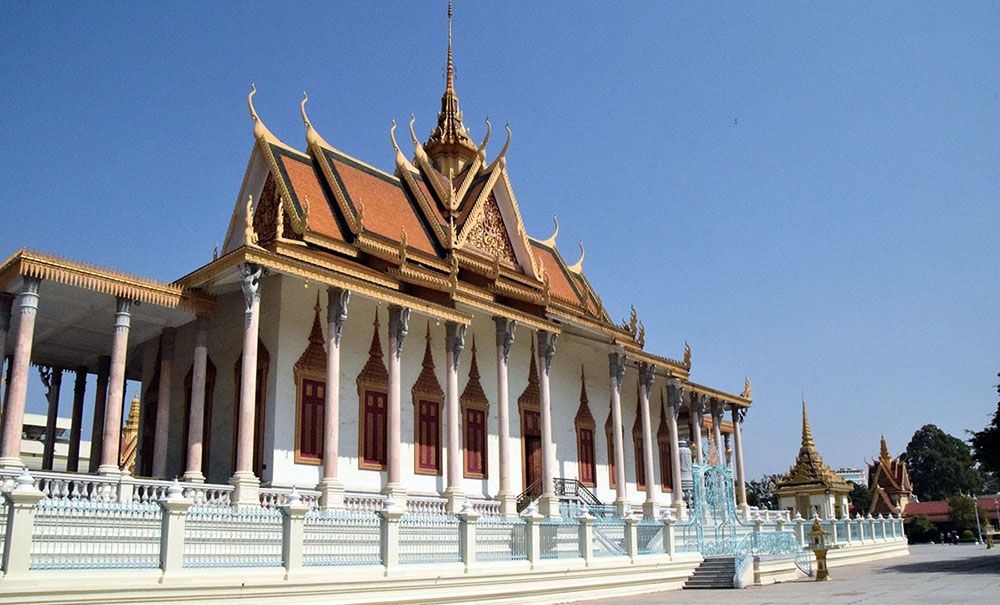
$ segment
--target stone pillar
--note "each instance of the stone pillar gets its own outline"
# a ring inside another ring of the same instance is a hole
[[[125,369],[130,321],[130,313],[133,301],[123,298],[118,298],[115,316],[108,387],[100,465],[97,473],[104,475],[120,475],[120,441],[125,383]]]
[[[675,511],[675,515],[678,520],[686,519],[687,509],[682,486],[682,481],[679,440],[677,422],[683,399],[683,392],[678,379],[672,379],[668,387],[667,400],[668,406],[667,411],[668,415],[667,419],[670,438],[671,469],[672,473],[672,506]]]
[[[0,450],[0,468],[18,468],[23,466],[20,456],[24,412],[35,322],[38,307],[40,279],[24,276],[17,307],[20,317],[17,327],[11,376],[8,386],[8,400],[2,415],[2,450]]]
[[[93,473],[97,472],[103,447],[103,439],[110,367],[110,356],[101,356],[98,361],[98,366],[92,427],[92,437],[89,454],[88,472]]]
[[[676,553],[676,520],[668,518],[663,520],[664,526],[664,537],[663,541],[665,554],[672,556]]]
[[[445,498],[447,498],[446,511],[450,514],[458,513],[464,498],[461,488],[461,470],[462,454],[460,446],[460,413],[458,383],[458,367],[461,354],[464,348],[467,326],[449,321],[446,325],[446,379],[445,392],[446,424],[446,441],[447,461]]]
[[[401,463],[401,352],[405,338],[408,333],[408,325],[411,309],[391,304],[388,309],[389,315],[389,358],[388,369],[389,383],[387,419],[387,483],[383,491],[396,501],[398,506],[405,510],[406,502],[406,490],[401,479],[402,464]]]
[[[724,403],[717,399],[711,399],[711,406],[712,428],[716,451],[716,455],[717,461],[720,466],[726,466],[724,445],[722,437],[721,426],[724,413]]]
[[[39,367],[40,378],[47,389],[47,417],[43,449],[42,470],[54,470],[54,462],[57,428],[58,412],[63,369],[49,366]]]
[[[511,489],[511,450],[509,410],[508,375],[508,364],[510,351],[514,340],[516,321],[497,316],[494,320],[496,324],[498,415],[500,488],[496,498],[500,503],[500,511],[502,515],[516,515],[516,494]]]
[[[164,574],[179,572],[183,569],[185,533],[187,511],[193,504],[192,500],[184,497],[182,488],[176,481],[169,487],[166,498],[158,502],[162,510],[161,525],[160,556],[160,567]]]
[[[87,369],[84,365],[76,368],[76,375],[74,387],[74,396],[72,408],[71,424],[67,460],[67,472],[79,472],[79,460],[82,425],[82,416],[86,385]]]
[[[286,504],[280,507],[282,518],[282,561],[287,573],[303,568],[304,552],[304,518],[310,507],[303,503],[297,490],[293,487]]]
[[[169,438],[170,412],[172,393],[172,380],[176,330],[172,328],[166,328],[162,334],[160,344],[160,375],[158,387],[158,399],[156,411],[152,469],[152,473],[154,477],[162,478],[166,476],[167,451]]]
[[[399,563],[399,523],[404,512],[405,504],[402,508],[394,502],[390,494],[384,502],[384,507],[378,511],[380,518],[380,548],[382,563],[387,573],[394,569]]]
[[[737,505],[745,519],[749,509],[746,498],[746,481],[744,467],[744,462],[742,444],[742,424],[746,414],[746,409],[740,408],[734,405],[731,410],[731,416],[733,428],[734,461],[735,471]]]
[[[692,392],[690,397],[689,410],[689,415],[692,421],[693,432],[692,437],[693,444],[696,445],[696,462],[700,465],[704,464],[705,460],[702,443],[701,424],[707,402],[707,396]]]
[[[205,481],[205,477],[202,471],[203,464],[204,434],[204,419],[205,409],[208,351],[208,322],[206,317],[200,315],[197,319],[193,357],[191,390],[188,431],[187,456],[187,467],[183,476],[186,481],[201,483]]]
[[[318,487],[320,494],[320,506],[324,508],[342,507],[344,502],[344,487],[338,476],[339,450],[339,427],[340,361],[342,330],[347,318],[348,307],[351,291],[330,287],[328,291],[327,324],[328,339],[324,420],[323,476]]]
[[[476,559],[476,523],[480,515],[472,507],[470,503],[466,500],[462,508],[458,514],[459,524],[460,555],[465,567],[466,572],[475,565]]]
[[[1,495],[7,500],[7,511],[6,528],[0,569],[5,580],[10,580],[29,571],[30,567],[35,513],[38,502],[44,498],[43,493],[36,488],[34,480],[25,469],[16,481],[16,488]]]
[[[634,562],[638,555],[638,543],[637,528],[639,520],[637,517],[629,516],[624,519],[625,523],[625,542],[626,552],[631,561]]]
[[[646,497],[643,506],[643,516],[647,519],[654,519],[659,517],[659,504],[660,482],[656,480],[653,449],[655,443],[651,423],[649,405],[649,395],[651,391],[654,379],[654,367],[650,364],[644,363],[640,366],[639,375],[639,404],[642,422],[644,468]]]
[[[594,518],[585,511],[576,518],[579,524],[578,529],[578,542],[580,555],[584,560],[585,565],[589,566],[593,557],[593,534],[594,536],[593,524]]]
[[[541,538],[540,525],[545,516],[538,513],[537,508],[532,504],[527,508],[522,516],[525,522],[526,538],[526,557],[533,570],[541,559]]]
[[[539,500],[539,511],[544,516],[556,516],[560,515],[559,506],[559,501],[554,492],[555,482],[555,449],[552,437],[552,417],[550,387],[550,377],[551,365],[555,350],[557,334],[540,329],[538,333],[538,356],[540,368],[539,376],[541,433],[542,447],[542,479],[543,483]]]
[[[10,328],[11,318],[11,313],[13,302],[13,296],[5,292],[0,292],[0,372],[2,372],[5,359],[7,361],[6,338]],[[6,394],[8,388],[9,374],[7,378],[0,387],[0,406],[6,406]],[[3,407],[0,407],[1,412]]]
[[[249,505],[254,506],[259,504],[259,479],[253,474],[253,455],[255,426],[257,357],[259,333],[260,281],[262,275],[262,268],[247,262],[242,268],[242,289],[245,299],[245,308],[238,420],[237,445],[235,471],[230,482],[234,485],[233,502],[234,506]]]
[[[619,516],[626,516],[629,507],[626,496],[623,430],[620,395],[621,386],[624,378],[625,366],[625,356],[621,350],[609,353],[609,366],[611,386],[611,405],[616,493],[615,505]]]

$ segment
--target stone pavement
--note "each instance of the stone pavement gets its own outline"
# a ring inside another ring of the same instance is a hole
[[[683,590],[592,601],[580,601],[579,605],[671,605],[732,603],[765,605],[822,603],[845,604],[919,604],[1000,603],[1000,549],[986,550],[983,546],[967,545],[912,545],[909,556],[830,569],[833,581],[820,583],[808,578],[792,582],[739,590]]]

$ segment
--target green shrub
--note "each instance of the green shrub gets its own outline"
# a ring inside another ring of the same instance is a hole
[[[961,542],[975,542],[976,540],[974,533],[970,530],[965,530],[961,532],[960,539]]]
[[[925,543],[937,539],[939,535],[939,531],[926,515],[921,514],[914,517],[908,524],[908,534],[910,543]]]

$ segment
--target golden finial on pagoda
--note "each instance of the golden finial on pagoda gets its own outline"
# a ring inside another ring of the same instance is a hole
[[[580,251],[580,256],[576,263],[568,267],[568,270],[574,273],[578,274],[582,274],[582,268],[585,255],[585,250],[584,245],[582,239],[579,243]]]
[[[880,458],[883,460],[891,460],[891,458],[884,435],[881,436],[880,453]]]
[[[559,231],[559,225],[557,216],[553,215],[554,230],[551,236],[545,240],[541,242],[544,245],[552,248],[556,248],[556,241]]]
[[[802,401],[802,442],[801,444],[803,449],[815,450],[815,446],[808,418],[806,402],[803,394]]]

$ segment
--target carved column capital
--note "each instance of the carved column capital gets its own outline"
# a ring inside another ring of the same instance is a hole
[[[517,321],[500,316],[494,316],[493,318],[496,325],[496,330],[497,343],[501,348],[503,362],[507,364],[514,339]]]
[[[34,277],[25,276],[20,294],[19,311],[21,315],[32,315],[37,312],[39,297],[38,293],[41,279]]]
[[[620,391],[624,376],[626,358],[623,352],[613,351],[608,354],[609,360],[609,372],[613,387],[616,391]]]
[[[207,347],[208,343],[208,318],[203,315],[199,315],[196,320],[195,347]]]
[[[116,304],[116,309],[113,328],[116,332],[124,330],[128,330],[130,324],[131,310],[133,305],[138,303],[128,298],[118,297]]]
[[[668,381],[667,396],[667,405],[675,419],[679,416],[680,410],[683,404],[683,389],[681,381],[675,378]]]
[[[341,341],[342,330],[347,317],[348,307],[351,294],[349,290],[332,287],[328,287],[328,297],[327,320],[332,329],[330,337],[334,344],[339,345]]]
[[[744,421],[746,416],[749,409],[735,406],[731,408],[732,415],[732,419],[734,424],[742,424]]]
[[[408,323],[410,318],[411,312],[410,308],[397,305],[390,305],[388,309],[389,315],[389,323],[388,330],[389,336],[394,342],[395,348],[391,353],[398,357],[400,356],[404,340],[408,333]]]
[[[463,352],[465,344],[465,338],[468,326],[464,324],[448,321],[446,324],[446,351],[452,354],[452,358],[453,369],[457,371],[459,365],[461,353]]]
[[[260,295],[260,279],[263,273],[263,269],[258,265],[251,263],[244,263],[241,269],[242,281],[241,286],[245,299],[245,313],[250,313],[254,302],[259,301]]]
[[[50,391],[54,388],[58,389],[61,385],[63,368],[51,366],[38,366],[39,375],[41,380],[47,391],[52,392]]]
[[[648,398],[651,391],[654,380],[654,365],[644,362],[640,364],[639,371],[639,383],[643,391],[644,396]]]
[[[549,332],[545,330],[538,330],[538,343],[537,341],[539,360],[541,361],[542,369],[546,374],[550,374],[551,364],[552,360],[556,351],[556,342],[558,334]]]
[[[711,398],[710,403],[711,403],[710,412],[714,422],[721,423],[725,410],[725,403],[717,398]]]
[[[689,409],[693,416],[695,415],[700,416],[705,413],[708,403],[708,397],[707,395],[691,392],[690,398]]]

